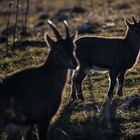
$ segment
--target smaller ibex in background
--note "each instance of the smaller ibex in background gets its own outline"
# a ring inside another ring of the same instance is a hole
[[[91,36],[92,37],[88,36],[81,37],[75,41],[76,45],[77,45],[76,54],[80,64],[80,69],[76,70],[73,77],[73,81],[71,97],[73,100],[77,98],[84,100],[82,93],[82,82],[85,77],[86,77],[90,70],[105,71],[109,71],[109,79],[110,77],[108,92],[108,97],[111,99],[113,97],[113,93],[114,87],[117,81],[118,81],[118,89],[117,93],[120,97],[121,96],[123,95],[122,90],[124,80],[124,76],[126,72],[126,70],[134,66],[135,62],[136,62],[140,47],[140,21],[138,22],[136,21],[134,17],[132,17],[134,23],[130,23],[127,19],[125,22],[127,26],[127,29],[126,34],[124,38],[110,38]]]
[[[39,140],[47,140],[47,131],[51,120],[54,115],[58,109],[61,102],[61,98],[63,90],[67,77],[68,69],[75,69],[78,65],[75,54],[75,45],[73,41],[77,34],[70,36],[68,26],[66,21],[64,21],[66,32],[66,38],[64,39],[54,24],[50,21],[47,21],[53,30],[58,41],[54,41],[47,33],[44,38],[51,48],[49,55],[46,62],[42,65],[37,67],[31,67],[11,74],[1,78],[0,87],[0,130],[1,132],[4,128],[8,128],[8,124],[15,124],[20,126],[24,126],[26,129],[23,130],[23,139],[30,140],[32,139],[31,133],[33,125],[37,124],[38,129],[39,133]]]

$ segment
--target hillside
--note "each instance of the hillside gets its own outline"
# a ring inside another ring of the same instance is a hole
[[[12,0],[11,6],[6,0],[1,0],[0,9],[0,75],[5,75],[28,66],[37,65],[43,63],[47,56],[49,51],[49,49],[44,41],[44,33],[47,32],[53,36],[52,32],[50,28],[47,24],[47,20],[50,19],[57,25],[62,32],[64,32],[62,21],[66,19],[70,27],[71,34],[85,23],[89,23],[93,25],[91,31],[81,31],[79,37],[86,34],[98,36],[113,37],[124,37],[126,30],[126,26],[124,22],[124,18],[132,21],[132,15],[138,20],[140,20],[140,1],[136,0],[83,0],[85,1],[79,0],[30,0],[26,26],[27,26],[26,34],[22,34],[25,26],[25,20],[24,15],[26,12],[26,2],[19,0],[18,9],[19,7],[16,31],[14,30],[16,15],[16,6],[17,8],[16,0]],[[110,122],[112,127],[108,129],[108,124],[102,118],[102,107],[107,94],[108,82],[108,74],[90,74],[83,83],[83,89],[85,100],[85,102],[77,101],[71,104],[68,104],[70,95],[70,76],[69,78],[64,91],[62,100],[62,104],[59,111],[52,121],[50,129],[50,137],[54,140],[61,140],[65,139],[74,140],[133,140],[140,138],[140,103],[137,108],[129,107],[125,104],[129,96],[136,95],[139,99],[140,89],[140,58],[139,58],[135,67],[128,71],[125,78],[124,89],[124,97],[118,98],[116,94],[110,108],[114,107],[110,110],[111,117]],[[18,134],[9,134],[7,140],[18,138]],[[14,41],[16,43],[14,54],[10,52]],[[8,42],[5,38],[7,25],[9,27],[8,34]],[[8,14],[10,13],[9,26],[8,23]],[[15,31],[15,39],[13,40],[13,32]],[[63,130],[68,136],[64,135],[61,130]],[[5,136],[1,135],[1,140],[3,140]],[[6,53],[6,46],[8,50]],[[9,5],[10,7],[10,12],[9,11]]]

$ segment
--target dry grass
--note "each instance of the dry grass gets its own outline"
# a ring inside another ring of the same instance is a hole
[[[68,82],[63,95],[62,107],[61,105],[60,111],[55,117],[52,122],[51,125],[52,134],[55,139],[56,140],[64,139],[64,136],[59,135],[59,133],[53,128],[59,128],[65,131],[72,140],[98,140],[107,139],[111,140],[118,139],[138,139],[140,136],[140,110],[134,111],[126,111],[119,105],[116,114],[116,119],[112,121],[113,127],[113,132],[109,133],[105,132],[106,127],[103,122],[101,128],[99,121],[100,113],[96,111],[95,105],[97,105],[100,109],[105,99],[108,85],[108,80],[107,75],[100,75],[96,74],[91,77],[93,88],[92,92],[90,95],[89,79],[86,79],[83,84],[84,96],[86,100],[84,104],[77,102],[73,105],[67,105],[70,91],[70,86]],[[131,16],[133,15],[138,18],[140,9],[139,5],[140,3],[138,0],[123,0],[125,1],[117,0],[88,0],[84,1],[78,0],[47,0],[49,1],[44,0],[40,1],[36,0],[31,0],[31,7],[29,12],[28,25],[28,30],[32,35],[25,39],[30,40],[43,40],[43,36],[44,32],[51,32],[51,31],[47,24],[47,19],[51,19],[57,24],[61,31],[63,31],[63,28],[61,22],[58,22],[58,16],[62,10],[66,12],[62,13],[67,16],[67,19],[72,33],[77,28],[86,21],[88,21],[96,25],[97,25],[97,32],[93,35],[112,36],[124,36],[126,28],[123,19],[127,18],[131,20]],[[0,47],[0,74],[3,75],[14,71],[30,65],[37,65],[41,63],[45,60],[48,53],[48,48],[43,48],[39,47],[34,48],[30,46],[28,48],[16,50],[15,55],[5,56],[5,46],[1,42]],[[125,96],[121,100],[125,99],[127,96],[132,95],[140,90],[140,59],[136,66],[131,70],[127,73],[125,82],[124,89]],[[3,14],[7,11],[6,5],[7,6],[6,2],[3,0],[0,5],[1,10],[0,15],[0,31],[4,30],[6,26],[7,15]],[[85,9],[84,13],[78,13],[71,12],[74,6],[79,6]],[[47,12],[48,16],[46,19],[40,19],[39,17],[44,14]],[[9,44],[12,45],[12,36],[10,36]],[[40,22],[44,23],[42,25],[38,26]],[[12,15],[14,18],[14,9]],[[12,138],[11,134],[8,139]],[[11,25],[13,22],[11,19]],[[19,31],[18,34],[19,37]]]

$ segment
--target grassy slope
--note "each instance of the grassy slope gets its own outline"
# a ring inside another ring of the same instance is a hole
[[[83,84],[83,89],[85,98],[86,110],[82,103],[78,103],[74,106],[68,106],[67,103],[69,95],[70,90],[70,86],[68,83],[64,92],[62,105],[61,110],[53,120],[51,125],[57,127],[67,132],[70,137],[75,140],[85,140],[100,139],[105,138],[114,139],[119,137],[122,139],[133,139],[140,136],[140,122],[131,118],[140,118],[140,110],[133,112],[126,111],[120,106],[118,106],[119,110],[124,113],[116,112],[117,119],[112,121],[114,128],[114,132],[108,135],[102,133],[99,129],[99,123],[98,121],[101,113],[97,113],[94,108],[93,103],[100,106],[103,102],[106,95],[108,84],[108,80],[107,75],[102,75],[94,74],[91,78],[93,85],[92,93],[90,93],[89,79],[86,79]],[[55,16],[58,10],[66,8],[71,8],[75,6],[79,5],[86,9],[86,12],[82,14],[74,14],[68,18],[68,23],[69,21],[71,31],[73,31],[78,27],[85,21],[89,21],[98,25],[97,28],[97,33],[94,35],[113,36],[124,36],[126,28],[123,21],[124,18],[130,18],[133,14],[138,18],[140,8],[139,7],[140,2],[136,0],[111,0],[109,5],[103,0],[88,0],[84,1],[76,0],[67,1],[61,0],[47,1],[38,2],[38,0],[31,0],[32,8],[31,6],[28,24],[30,32],[36,32],[28,39],[37,40],[43,40],[43,32],[51,32],[46,23],[46,19],[42,21],[46,24],[37,28],[33,27],[38,24],[36,23],[42,22],[38,17],[47,10],[50,18],[56,22],[62,31],[63,30],[62,26],[60,22],[58,23]],[[36,65],[42,63],[45,59],[48,52],[48,48],[28,48],[24,50],[17,50],[15,55],[7,57],[4,56],[4,45],[0,43],[0,74],[3,75],[14,71],[30,65]],[[135,67],[127,73],[124,88],[124,98],[129,95],[136,93],[140,90],[140,60]],[[0,15],[0,30],[5,29],[6,20],[7,16]],[[57,139],[62,139],[58,134]],[[3,12],[7,10],[6,8],[3,8]],[[104,130],[106,127],[102,123]],[[4,1],[1,5],[3,4],[6,5]],[[115,25],[111,26],[112,22]],[[39,34],[35,33],[38,32]]]

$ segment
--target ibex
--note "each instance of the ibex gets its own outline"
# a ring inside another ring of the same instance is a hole
[[[27,68],[23,70],[13,73],[1,78],[0,81],[0,131],[10,124],[16,124],[24,128],[22,138],[28,140],[32,140],[31,132],[34,124],[36,124],[38,128],[39,138],[41,140],[47,140],[47,133],[50,121],[57,111],[61,102],[61,98],[63,89],[67,78],[68,69],[75,69],[78,65],[77,60],[75,54],[75,43],[72,43],[76,36],[76,33],[71,36],[69,30],[68,26],[66,21],[64,21],[66,32],[66,38],[63,38],[56,26],[50,21],[47,22],[53,30],[57,40],[56,42],[54,39],[47,34],[45,35],[45,39],[47,43],[51,47],[49,54],[45,63],[39,66]]]
[[[75,41],[76,45],[77,45],[76,54],[79,61],[80,65],[79,69],[74,72],[73,81],[72,87],[71,100],[78,98],[82,100],[84,100],[82,92],[82,82],[85,77],[86,77],[90,70],[105,71],[107,70],[109,72],[109,76],[110,82],[109,80],[108,97],[111,99],[113,96],[113,92],[116,82],[118,82],[118,88],[117,92],[118,96],[122,96],[123,94],[122,90],[123,86],[124,78],[126,72],[129,68],[133,67],[137,59],[140,47],[140,21],[138,22],[136,21],[134,17],[132,17],[133,19],[133,23],[132,23],[127,20],[125,20],[126,26],[127,24],[127,29],[125,37],[121,38],[113,37],[115,38],[109,38],[93,36],[85,36],[81,37]]]

